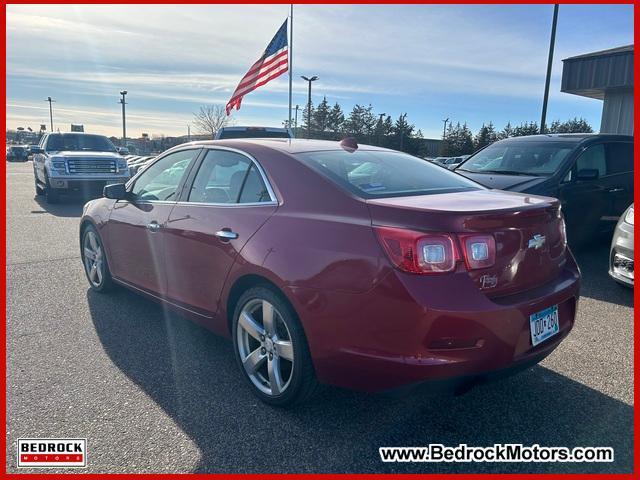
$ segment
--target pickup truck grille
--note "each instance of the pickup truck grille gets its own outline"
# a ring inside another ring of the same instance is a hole
[[[118,172],[116,160],[111,160],[97,159],[93,160],[89,159],[69,159],[67,164],[69,173],[71,174],[78,173],[116,173]]]

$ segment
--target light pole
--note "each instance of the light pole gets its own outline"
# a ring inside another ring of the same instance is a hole
[[[299,105],[296,105],[295,108],[295,113],[294,130],[294,134],[297,138],[297,121],[298,115]]]
[[[449,121],[449,118],[445,118],[447,119],[442,120],[444,125],[443,128],[443,141],[446,137],[446,126]]]
[[[54,100],[49,96],[46,101],[48,101],[49,105],[50,113],[50,132],[53,133],[53,124],[52,107],[52,103],[56,101]]]
[[[319,78],[318,76],[307,77],[305,76],[301,76],[302,79],[308,82],[308,104],[307,109],[308,117],[307,122],[308,120],[308,125],[307,138],[309,139],[311,135],[311,84]]]
[[[190,128],[190,124],[187,125],[188,133],[188,142],[192,141],[191,140]]]
[[[126,104],[125,97],[128,92],[125,90],[121,91],[120,92],[120,96],[121,94],[122,98],[119,103],[121,103],[122,107],[122,115],[123,135],[122,146],[126,148],[126,129],[125,110],[125,106]]]
[[[555,3],[554,8],[551,35],[549,49],[547,70],[544,94],[542,111],[540,129],[540,134],[544,133],[545,129],[547,107],[550,83],[552,68],[554,50],[556,31],[558,13],[559,5]]]
[[[378,146],[382,146],[382,139],[383,123],[382,118],[387,114],[385,113],[380,113],[379,116],[379,125],[378,142]]]

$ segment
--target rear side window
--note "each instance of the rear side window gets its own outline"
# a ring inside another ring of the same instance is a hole
[[[358,196],[366,199],[405,196],[432,194],[484,189],[478,184],[446,169],[415,157],[398,152],[357,150],[353,152],[339,150],[333,151],[309,152],[296,155],[303,162],[330,179],[335,183]]]
[[[259,203],[271,201],[270,196],[259,172],[250,159],[241,154],[223,150],[209,150],[196,175],[188,198],[189,202],[221,204],[252,203]]]
[[[615,143],[610,143],[606,144],[606,156],[607,174],[613,174],[633,172],[633,163],[634,159],[633,144],[625,142],[619,142]]]

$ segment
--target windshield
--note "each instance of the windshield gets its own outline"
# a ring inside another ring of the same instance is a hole
[[[254,138],[291,138],[290,134],[286,130],[280,131],[269,131],[262,129],[247,129],[245,130],[223,130],[220,134],[218,138],[221,139],[231,139]]]
[[[492,173],[517,174],[539,176],[549,176],[556,172],[562,164],[563,161],[573,148],[573,144],[563,144],[543,142],[507,142],[494,143],[471,157],[457,169],[474,173]]]
[[[116,152],[116,148],[107,137],[98,135],[76,134],[53,134],[48,137],[46,148],[47,151],[83,151],[106,152]]]
[[[409,196],[483,189],[480,185],[461,176],[421,159],[397,152],[359,150],[351,153],[347,151],[326,151],[302,153],[297,155],[303,162],[321,173],[340,186],[360,197],[365,199],[405,196]]]

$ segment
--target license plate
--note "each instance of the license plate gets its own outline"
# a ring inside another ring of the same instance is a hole
[[[539,312],[530,315],[530,327],[532,343],[534,347],[559,332],[559,325],[558,306],[555,305]]]

